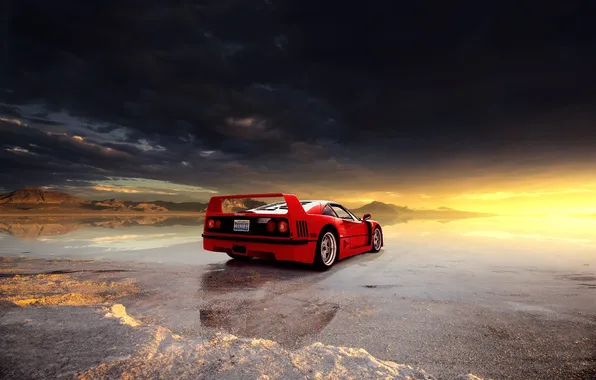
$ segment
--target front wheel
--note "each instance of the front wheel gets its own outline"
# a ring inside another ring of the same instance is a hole
[[[379,226],[376,226],[373,233],[373,241],[372,248],[370,252],[374,252],[375,253],[380,251],[382,247],[383,241],[383,235],[381,230]]]
[[[315,255],[314,265],[316,269],[323,271],[329,269],[335,262],[338,256],[338,240],[335,234],[331,230],[327,229],[323,230],[318,240]]]

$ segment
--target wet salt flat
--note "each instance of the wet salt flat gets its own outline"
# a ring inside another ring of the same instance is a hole
[[[418,254],[422,261],[432,261],[453,262],[465,259],[469,270],[478,271],[497,265],[551,267],[556,269],[589,266],[596,252],[596,218],[573,218],[489,217],[447,221],[425,220],[414,220],[383,227],[386,242],[385,253],[401,255],[400,259]],[[163,217],[122,219],[113,218],[81,220],[61,217],[54,218],[50,221],[33,218],[12,218],[3,220],[0,216],[0,254],[9,256],[56,257],[142,261],[147,262],[184,262],[190,264],[203,264],[205,256],[227,256],[216,253],[208,253],[201,250],[202,218],[167,218]],[[174,252],[165,249],[176,247]]]
[[[420,366],[440,378],[449,378],[470,371],[482,377],[540,379],[591,376],[596,363],[596,218],[503,218],[499,217],[447,221],[413,220],[384,227],[386,247],[379,253],[360,255],[338,263],[329,272],[317,273],[298,265],[260,262],[238,263],[219,253],[206,252],[201,249],[201,219],[192,221],[142,220],[120,222],[92,221],[1,221],[0,257],[93,260],[89,263],[44,262],[36,271],[107,267],[134,270],[118,274],[123,277],[134,276],[151,294],[132,299],[125,305],[132,315],[158,321],[184,336],[199,336],[223,330],[241,337],[271,339],[293,350],[317,342],[338,346],[362,347],[378,358]]]

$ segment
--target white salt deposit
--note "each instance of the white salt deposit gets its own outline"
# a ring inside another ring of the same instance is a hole
[[[142,326],[128,314],[122,305],[114,305],[110,313],[106,316],[119,318],[122,322],[140,329],[148,329],[152,338],[134,356],[104,363],[80,374],[81,378],[133,378],[226,379],[376,379],[430,380],[436,378],[422,369],[376,358],[363,349],[333,346],[316,343],[291,352],[272,340],[240,338],[229,334],[219,333],[213,339],[201,341],[183,338],[162,327]],[[456,380],[483,380],[471,374],[459,376]]]

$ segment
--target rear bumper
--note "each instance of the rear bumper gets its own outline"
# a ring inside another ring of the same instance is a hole
[[[241,236],[222,236],[207,234],[202,234],[203,240],[203,248],[209,251],[218,252],[233,253],[239,255],[244,255],[253,257],[270,258],[283,261],[293,261],[311,264],[314,260],[314,255],[317,242],[313,240],[279,240],[263,238],[252,238]]]

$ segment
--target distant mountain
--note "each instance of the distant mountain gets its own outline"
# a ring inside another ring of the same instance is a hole
[[[173,202],[156,200],[152,202],[144,202],[113,199],[95,200],[89,201],[61,192],[43,190],[39,188],[29,187],[0,195],[0,212],[17,212],[66,213],[78,213],[95,212],[106,213],[111,212],[134,213],[159,213],[176,212],[180,213],[205,212],[208,204],[200,202]],[[225,212],[235,212],[250,209],[267,204],[253,199],[226,199],[222,205]]]
[[[376,201],[372,202],[359,208],[350,211],[358,215],[366,213],[377,214],[389,214],[409,212],[415,211],[405,206],[399,206],[382,202]]]
[[[89,201],[61,192],[43,190],[39,188],[29,187],[0,195],[0,212],[9,213],[33,213],[38,212],[47,214],[56,213],[103,213],[118,212],[135,214],[140,213],[177,213],[206,212],[207,203],[197,202],[183,202],[179,203],[164,201],[143,202],[112,199]],[[465,211],[461,211],[443,207],[433,210],[418,210],[383,202],[374,201],[353,211],[359,217],[366,213],[372,214],[373,219],[380,221],[387,220],[433,219],[450,220],[460,218],[487,216],[493,215]],[[253,199],[225,199],[222,203],[223,212],[238,212],[264,205],[267,203]]]
[[[29,187],[0,195],[0,211],[7,212],[25,212],[58,213],[113,212],[146,213],[189,212],[204,212],[207,206],[207,203],[195,202],[184,202],[180,203],[161,201],[149,202],[127,201],[115,199],[111,199],[90,201],[79,198],[66,193],[54,191],[47,191],[39,188]]]
[[[106,199],[108,200],[98,201],[93,201],[91,202],[91,206],[96,209],[108,209],[119,210],[128,209],[132,202],[128,202],[120,200],[114,199]]]
[[[73,205],[77,205],[88,204],[89,202],[66,193],[54,191],[47,191],[37,188],[29,187],[0,195],[0,205],[34,205],[41,204],[56,205],[60,204]]]
[[[136,211],[151,212],[166,212],[171,211],[167,209],[167,208],[150,203],[140,203],[132,207],[132,210]]]
[[[180,202],[180,203],[164,201],[158,201],[148,202],[155,205],[163,207],[170,211],[174,211],[197,212],[204,212],[206,209],[208,204],[199,202]]]
[[[445,221],[466,218],[493,216],[496,214],[482,213],[456,210],[446,207],[440,207],[436,209],[411,209],[405,206],[399,206],[392,204],[385,203],[377,201],[374,201],[366,205],[350,211],[360,217],[366,213],[370,213],[373,219],[387,225],[401,223],[405,223],[409,220],[418,219],[433,219]]]
[[[107,199],[109,200],[97,201],[91,201],[90,208],[94,210],[122,211],[131,211],[154,212],[166,212],[170,211],[169,209],[160,205],[150,202],[139,202],[125,201],[113,199]],[[184,211],[189,211],[187,210],[181,210]]]

